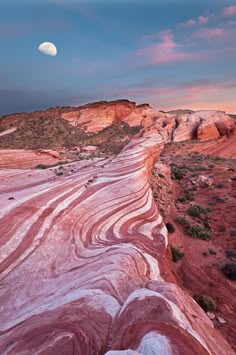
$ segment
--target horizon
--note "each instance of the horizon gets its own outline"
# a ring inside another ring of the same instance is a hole
[[[157,108],[153,106],[146,102],[140,103],[134,101],[129,99],[121,98],[117,98],[119,99],[110,100],[106,100],[106,99],[98,101],[82,103],[78,105],[74,106],[68,105],[53,106],[37,110],[29,111],[11,112],[6,114],[0,115],[0,119],[1,118],[9,116],[23,114],[27,114],[35,112],[39,112],[43,111],[52,110],[58,108],[82,108],[83,106],[87,106],[104,102],[108,103],[108,104],[112,102],[126,101],[133,102],[138,106],[143,105],[148,105],[152,108],[160,112],[169,113],[167,112],[176,111],[182,111],[180,110],[187,111],[196,111],[194,112],[201,111],[217,111],[213,108],[205,109],[198,108],[200,109],[194,110],[189,107],[179,107],[173,108],[169,110],[162,110],[161,108]],[[224,112],[229,115],[233,115],[236,113],[234,112],[227,112],[224,110],[216,110]]]
[[[108,2],[100,0],[78,1],[49,0],[39,4],[31,4],[26,1],[20,5],[12,1],[0,0],[0,42],[3,49],[0,61],[0,117],[16,113],[39,111],[50,108],[68,106],[74,107],[94,102],[119,100],[124,97],[139,104],[146,103],[158,110],[168,111],[182,109],[186,107],[191,110],[220,110],[232,114],[236,113],[235,55],[236,51],[235,39],[236,31],[236,6],[232,1],[224,0],[208,1],[201,0],[189,2],[182,0],[165,2],[157,0],[156,2],[139,0],[124,2],[112,0]],[[41,42],[52,41],[58,49],[57,57],[49,57],[39,52],[38,47]]]

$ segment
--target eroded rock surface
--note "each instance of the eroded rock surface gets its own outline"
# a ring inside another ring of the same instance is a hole
[[[0,212],[0,228],[1,232],[0,247],[0,301],[1,307],[0,330],[0,353],[7,354],[106,354],[180,354],[235,354],[229,345],[215,329],[211,321],[191,297],[177,286],[169,268],[169,263],[166,257],[168,244],[166,227],[154,201],[149,182],[154,163],[158,158],[164,144],[163,137],[156,132],[151,132],[131,141],[116,158],[85,165],[71,176],[44,181],[36,185],[21,188],[12,182],[11,189],[1,195],[4,201],[14,192],[14,200],[4,204]]]

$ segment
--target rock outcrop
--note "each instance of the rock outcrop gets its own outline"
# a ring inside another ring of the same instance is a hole
[[[212,139],[218,139],[220,136],[220,134],[214,122],[202,121],[198,127],[197,132],[197,139],[201,141],[206,141]]]
[[[221,111],[209,110],[199,111],[192,113],[183,115],[178,117],[177,120],[178,125],[173,135],[173,142],[181,142],[197,138],[203,141],[211,139],[215,139],[220,136],[228,136],[228,137],[234,133],[236,129],[235,122],[230,116]]]
[[[0,149],[0,169],[6,168],[10,169],[13,168],[22,169],[27,168],[34,167],[38,164],[48,164],[48,165],[57,163],[60,158],[60,156],[58,152],[50,150],[38,150],[38,151],[14,149]]]
[[[221,354],[234,355],[233,350],[214,327],[210,319],[190,296],[175,284],[175,279],[169,270],[169,263],[166,257],[168,243],[166,227],[153,199],[149,181],[154,163],[158,158],[164,143],[162,136],[154,132],[132,140],[115,159],[85,165],[71,177],[63,177],[25,188],[12,184],[12,190],[2,195],[5,202],[14,192],[14,200],[1,208],[0,219],[1,238],[0,243],[1,316],[0,321],[0,352],[4,354],[80,354],[86,355],[123,353],[124,354],[209,354],[216,355]]]

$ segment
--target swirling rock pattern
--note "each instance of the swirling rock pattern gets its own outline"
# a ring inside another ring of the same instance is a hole
[[[0,247],[0,303],[1,307],[0,328],[0,354],[7,354],[111,354],[234,354],[228,344],[214,328],[211,322],[197,304],[174,283],[174,278],[170,275],[166,254],[168,242],[166,228],[154,202],[149,183],[152,168],[163,146],[163,138],[156,132],[131,141],[113,161],[109,160],[88,164],[73,175],[14,190],[15,199],[0,210],[0,228],[1,232]],[[3,199],[9,195],[2,194]]]

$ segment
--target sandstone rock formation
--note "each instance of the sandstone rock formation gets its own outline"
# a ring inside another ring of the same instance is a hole
[[[177,123],[178,125],[173,135],[173,142],[180,142],[190,140],[198,137],[201,141],[217,138],[224,135],[229,136],[235,132],[235,124],[234,120],[222,111],[208,110],[203,111],[199,111],[192,113],[183,115],[177,118]]]
[[[197,132],[197,138],[202,141],[210,140],[211,139],[216,139],[220,137],[220,134],[214,122],[202,121],[198,127]]]
[[[107,160],[85,165],[71,177],[64,177],[23,188],[12,183],[12,188],[1,196],[5,202],[14,193],[14,200],[2,206],[0,214],[0,227],[2,235],[0,242],[0,295],[1,307],[0,330],[0,354],[79,354],[84,355],[107,354],[193,354],[234,355],[233,350],[214,327],[210,319],[188,294],[175,284],[175,280],[170,272],[167,254],[168,241],[166,228],[154,202],[149,183],[151,173],[154,163],[158,158],[164,143],[162,136],[157,133],[151,132],[131,141],[114,160]]]
[[[41,150],[36,151],[28,150],[0,149],[0,168],[6,168],[10,169],[13,168],[17,168],[17,169],[34,167],[38,164],[53,164],[57,162],[60,158],[58,152],[49,151]]]

